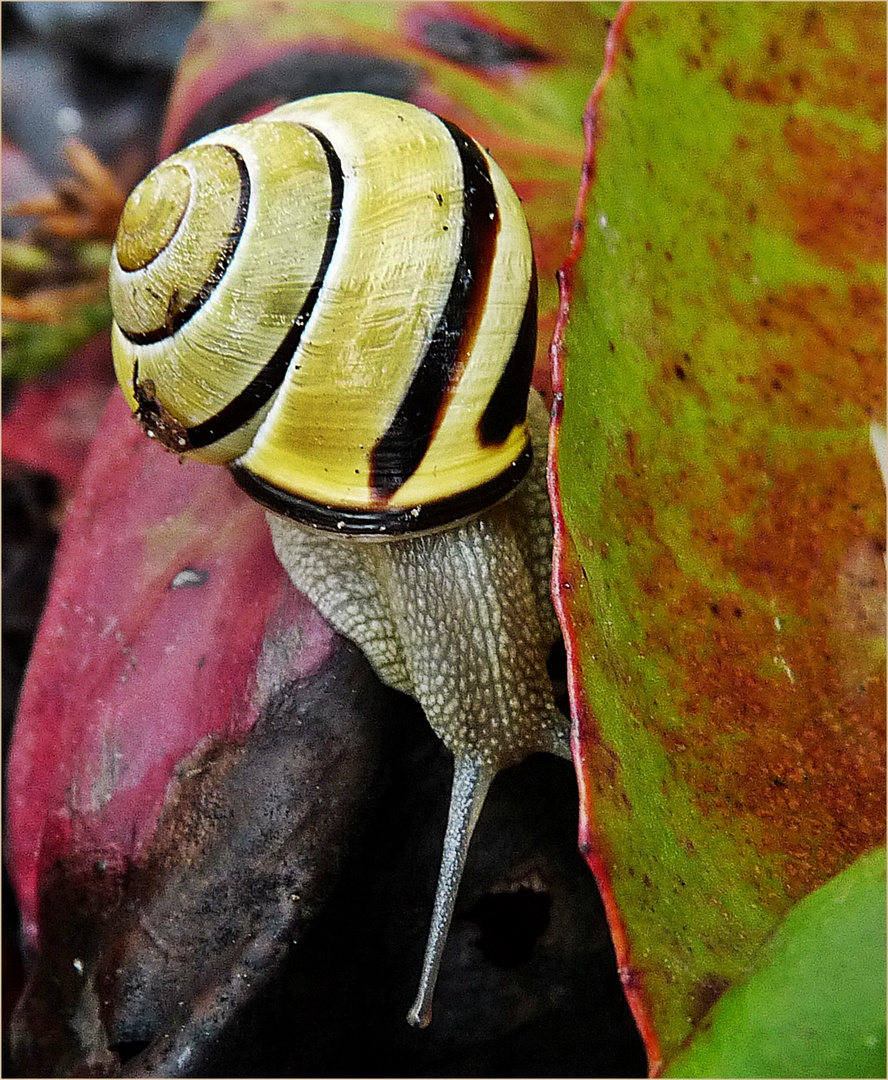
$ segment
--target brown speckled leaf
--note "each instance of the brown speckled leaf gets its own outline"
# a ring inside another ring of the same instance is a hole
[[[884,832],[884,489],[872,443],[884,418],[885,13],[877,4],[624,6],[612,33],[609,64],[588,108],[591,189],[581,207],[586,239],[564,276],[565,327],[557,342],[563,403],[557,457],[562,513],[557,584],[574,666],[586,846],[607,900],[625,984],[655,1068],[672,1056],[726,988],[749,971],[757,949],[790,906],[880,841]]]

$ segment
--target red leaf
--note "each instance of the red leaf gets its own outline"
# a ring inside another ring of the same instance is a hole
[[[251,729],[261,706],[283,677],[294,679],[315,670],[331,648],[332,631],[288,582],[273,553],[263,514],[220,468],[196,465],[183,466],[145,439],[117,392],[110,401],[66,523],[57,560],[55,576],[24,689],[8,765],[9,869],[19,895],[27,939],[38,946],[37,903],[42,871],[73,850],[86,851],[117,869],[143,856],[150,845],[173,769],[206,736],[235,739]],[[262,664],[283,638],[301,646],[277,655],[273,667]]]

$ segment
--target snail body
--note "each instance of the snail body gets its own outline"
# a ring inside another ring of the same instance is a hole
[[[339,631],[360,646],[383,681],[415,697],[456,760],[450,814],[419,995],[407,1019],[424,1027],[471,834],[494,774],[538,750],[567,753],[566,720],[554,705],[546,661],[559,632],[549,596],[552,533],[542,454],[534,458],[531,444],[545,445],[548,417],[530,386],[536,339],[536,284],[530,240],[519,201],[494,161],[455,125],[406,103],[364,94],[331,94],[291,103],[248,123],[215,132],[163,162],[132,192],[122,217],[111,265],[112,345],[120,387],[146,433],[185,457],[228,465],[237,482],[266,507],[276,553],[292,579]]]

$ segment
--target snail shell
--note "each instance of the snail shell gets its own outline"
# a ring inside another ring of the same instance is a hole
[[[177,453],[232,466],[236,480],[271,509],[320,528],[375,534],[430,529],[472,514],[503,497],[521,480],[530,460],[524,412],[537,339],[532,249],[520,203],[496,163],[455,126],[409,104],[360,94],[333,94],[291,103],[257,120],[210,135],[159,165],[132,193],[123,214],[111,268],[114,358],[120,384],[147,431]]]
[[[549,597],[552,532],[542,454],[533,459],[531,443],[546,444],[546,411],[530,387],[536,340],[536,281],[529,233],[517,195],[486,152],[452,123],[400,101],[349,92],[304,99],[208,136],[160,164],[133,192],[123,213],[111,263],[114,361],[122,390],[145,432],[179,455],[227,465],[239,484],[266,507],[276,552],[293,580],[342,633],[360,645],[383,680],[417,698],[456,760],[450,814],[419,995],[407,1019],[425,1025],[471,834],[494,774],[539,749],[567,753],[567,721],[554,705],[546,661],[559,632]]]

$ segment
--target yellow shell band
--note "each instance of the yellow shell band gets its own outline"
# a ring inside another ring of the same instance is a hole
[[[441,527],[498,501],[520,481],[530,457],[525,411],[535,348],[536,294],[531,245],[520,203],[502,173],[482,149],[454,125],[407,103],[363,94],[332,94],[290,103],[254,121],[211,134],[161,164],[133,193],[122,218],[111,269],[114,362],[123,391],[146,430],[176,452],[230,466],[238,482],[268,506],[321,529],[370,535]]]

